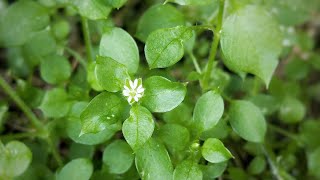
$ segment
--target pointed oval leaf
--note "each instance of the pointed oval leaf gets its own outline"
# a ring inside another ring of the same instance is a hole
[[[229,109],[229,121],[234,131],[241,137],[248,141],[255,142],[263,142],[266,132],[267,127],[265,119],[262,113],[259,108],[252,103],[248,101],[242,100],[232,101],[230,108]]]
[[[157,137],[159,137],[164,143],[168,148],[170,150],[180,151],[186,148],[190,140],[190,135],[188,129],[180,125],[176,124],[166,124],[162,126],[157,133]]]
[[[222,97],[218,94],[212,91],[209,91],[201,96],[197,101],[196,105],[195,106],[193,117],[193,122],[194,124],[197,128],[200,133],[204,131],[208,130],[214,127],[219,121],[223,114],[224,110],[224,103]]]
[[[81,117],[80,115],[82,125],[81,134],[92,133],[96,133],[100,132],[104,130],[109,126],[118,122],[118,121],[123,119],[127,115],[126,110],[128,106],[128,105],[124,99],[113,93],[105,92],[104,92],[94,97],[91,101],[81,114]]]
[[[168,153],[164,146],[155,140],[151,138],[150,140],[145,143],[145,145],[136,152],[136,157],[135,159],[136,167],[139,173],[141,178],[144,180],[172,180],[173,167]]]
[[[129,33],[120,28],[113,28],[109,30],[108,30],[104,33],[100,42],[99,50],[99,54],[102,56],[110,57],[111,58],[127,67],[129,73],[132,74],[136,73],[138,69],[139,63],[139,51],[136,43]]]
[[[164,5],[160,4],[158,4],[151,7],[146,11],[145,12],[139,20],[139,21],[136,34],[137,38],[142,41],[145,42],[150,34],[151,33],[156,30],[166,28],[170,28],[178,26],[185,25],[186,24],[185,20],[184,15],[173,6],[172,6],[168,4]]]
[[[164,29],[160,29],[150,34],[146,42],[145,49],[145,54],[148,64],[151,69],[158,68],[165,68],[173,65],[179,61],[183,57],[184,53],[184,41],[188,40],[193,36],[193,32],[191,28],[183,26],[179,26],[177,27]]]
[[[130,79],[130,76],[128,75],[127,68],[122,64],[108,57],[106,57],[98,56],[96,60],[95,73],[98,82],[101,87],[106,90],[110,92],[116,92],[122,89],[123,89],[124,84],[126,79]]]
[[[108,167],[110,173],[117,174],[121,174],[127,171],[128,171],[132,164],[134,159],[134,155],[132,150],[128,144],[125,141],[121,140],[116,140],[107,146],[103,153],[103,160],[104,164]]]
[[[202,171],[197,163],[190,160],[187,160],[183,161],[179,164],[177,166],[174,171],[173,176],[173,180],[202,180],[203,178]]]
[[[232,15],[229,16],[223,23],[221,38],[221,48],[224,55],[223,60],[227,67],[238,74],[251,73],[261,78],[265,83],[268,86],[274,71],[278,63],[277,59],[282,49],[282,35],[278,24],[266,10],[258,6],[250,5],[239,10]]]
[[[77,158],[79,159],[75,159],[66,164],[57,175],[56,178],[58,180],[67,180],[65,179],[74,180],[89,180],[93,172],[93,166],[90,160],[89,159],[81,158]]]
[[[144,82],[145,92],[143,99],[142,97],[142,102],[143,106],[147,107],[151,112],[166,112],[171,110],[178,106],[184,99],[184,98],[186,94],[186,89],[185,85],[176,82],[172,82],[169,80],[163,77],[157,76],[153,76],[149,78]]]
[[[13,177],[21,175],[28,167],[30,165],[32,158],[32,154],[30,150],[24,143],[17,141],[12,141],[8,143],[7,143],[5,147],[4,148],[0,148],[0,177],[8,177],[6,178],[10,179]],[[1,144],[0,144],[1,147],[3,145]]]
[[[136,150],[145,144],[146,141],[152,136],[154,129],[155,124],[151,114],[148,109],[147,109],[142,106],[136,105],[131,108],[130,112],[130,116],[123,124],[122,131],[125,138],[128,143],[132,148],[132,149]]]
[[[103,0],[71,0],[70,2],[75,6],[78,11],[80,15],[88,18],[92,20],[105,19],[107,19],[108,16],[111,11],[112,8],[107,5],[105,1],[104,3]]]
[[[204,143],[202,147],[202,156],[208,161],[212,163],[218,163],[226,161],[231,158],[233,158],[233,156],[230,152],[219,139],[213,138],[208,138]]]

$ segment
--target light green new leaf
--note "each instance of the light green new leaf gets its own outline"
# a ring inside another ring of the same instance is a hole
[[[165,68],[173,65],[179,61],[183,57],[184,53],[184,42],[191,38],[193,36],[193,32],[191,28],[184,26],[176,26],[178,27],[164,29],[160,29],[150,34],[146,42],[145,49],[145,54],[148,64],[151,69],[158,68]]]
[[[49,55],[44,58],[40,65],[40,72],[42,79],[51,84],[58,84],[68,80],[71,75],[71,66],[68,60],[63,56],[57,55],[53,54],[55,55]]]
[[[110,7],[102,0],[70,0],[71,3],[75,6],[78,11],[80,15],[88,18],[92,20],[105,19],[107,19],[108,16],[111,11],[111,7]]]
[[[0,178],[9,179],[13,177],[21,175],[28,167],[31,162],[32,158],[32,154],[30,150],[24,143],[17,141],[12,141],[8,143],[4,147],[1,141],[0,144],[0,155]]]
[[[102,36],[100,43],[99,49],[99,53],[101,56],[105,56],[109,57],[122,64],[126,66],[128,70],[128,72],[132,74],[137,72],[139,64],[139,53],[137,45],[135,41],[130,35],[130,34],[120,28],[113,28],[111,29],[106,31]]]
[[[110,173],[117,174],[121,174],[127,171],[128,171],[132,164],[134,159],[134,155],[133,152],[130,147],[125,141],[121,140],[116,140],[107,146],[103,153],[103,160],[104,164],[108,167]]]
[[[211,91],[209,91],[201,96],[198,100],[195,106],[193,117],[193,123],[199,132],[200,133],[209,129],[213,128],[219,121],[223,114],[224,110],[224,104],[223,100],[221,96],[215,92]]]
[[[176,167],[173,174],[173,180],[202,180],[203,178],[202,171],[197,163],[190,160],[186,160],[184,161],[183,161],[179,164]]]
[[[106,57],[98,56],[96,60],[95,73],[98,82],[101,87],[106,90],[110,92],[116,92],[122,89],[123,89],[124,84],[126,79],[130,79],[130,76],[128,75],[127,68],[122,64],[108,57]]]
[[[163,77],[157,76],[153,76],[149,78],[144,82],[145,93],[143,99],[142,97],[142,102],[143,106],[147,107],[151,112],[165,112],[170,111],[176,107],[183,101],[186,94],[186,89],[185,85],[176,82],[172,82],[169,80]]]
[[[47,26],[49,22],[49,18],[47,10],[43,7],[37,3],[33,1],[17,1],[10,6],[6,11],[7,12],[1,13],[2,17],[0,19],[0,46],[2,47],[22,45],[24,43],[38,31],[43,29]]]
[[[151,114],[148,109],[147,109],[142,106],[136,105],[131,108],[130,112],[130,116],[123,124],[122,131],[125,138],[128,143],[132,148],[135,151],[146,143],[147,140],[152,136],[154,129],[155,124]]]
[[[135,164],[138,171],[142,180],[172,180],[173,167],[168,153],[163,145],[151,138],[150,140],[145,143],[145,145],[136,152]]]
[[[202,5],[200,6],[208,5],[212,3],[212,0],[166,0],[165,3],[170,2],[172,2],[176,3],[180,5]]]
[[[228,68],[242,76],[247,73],[251,73],[261,78],[265,83],[268,86],[274,71],[278,63],[277,59],[282,49],[282,34],[277,23],[267,11],[260,7],[251,5],[236,11],[235,14],[229,16],[223,23],[221,38],[221,48],[224,55],[223,61],[224,61]]]
[[[100,132],[104,130],[113,124],[114,124],[125,117],[127,113],[126,114],[126,109],[128,105],[124,98],[122,98],[117,95],[113,93],[105,92],[104,92],[94,97],[91,101],[81,114],[80,116],[82,125],[81,134],[92,133],[96,133]]]
[[[248,101],[242,100],[238,100],[232,102],[229,109],[229,121],[234,131],[241,137],[248,141],[260,143],[264,141],[264,139],[266,132],[267,127],[265,119],[262,113],[259,108],[252,103]]]
[[[304,104],[300,101],[297,99],[293,97],[286,97],[283,101],[280,106],[279,113],[279,119],[283,122],[287,124],[291,124],[298,123],[303,120],[304,117],[306,113],[306,108]]]
[[[55,88],[46,92],[46,93],[39,108],[40,108],[46,117],[53,118],[59,118],[63,117],[68,113],[70,106],[70,102],[68,96],[64,89],[59,88]]]
[[[159,137],[170,150],[174,150],[179,151],[183,150],[188,144],[190,140],[190,135],[188,129],[180,125],[176,124],[166,124],[162,126],[157,133],[157,137]]]
[[[96,91],[103,91],[103,89],[98,82],[96,75],[95,68],[96,70],[96,61],[92,61],[94,62],[88,64],[87,67],[87,80],[91,87]]]
[[[124,5],[126,5],[124,4],[128,1],[126,0],[107,0],[107,3],[113,7],[113,8],[117,8],[118,9]]]
[[[151,33],[156,30],[166,28],[173,28],[173,27],[185,25],[186,23],[183,13],[182,13],[175,8],[175,7],[168,4],[165,5],[159,4],[151,7],[146,11],[145,12],[139,20],[139,21],[136,34],[137,38],[142,41],[145,42],[150,34]]]
[[[57,175],[56,178],[58,180],[67,180],[65,179],[72,180],[89,180],[93,172],[93,166],[90,160],[89,159],[81,158],[77,158],[79,159],[75,159],[66,164]]]
[[[202,147],[202,156],[208,161],[212,163],[218,163],[226,161],[231,158],[233,158],[233,156],[230,152],[223,144],[219,139],[213,138],[208,138],[204,143]]]

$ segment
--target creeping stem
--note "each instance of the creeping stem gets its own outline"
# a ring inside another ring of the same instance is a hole
[[[220,32],[222,27],[222,23],[224,8],[224,0],[220,0],[219,11],[218,15],[218,19],[214,34],[214,39],[212,43],[212,44],[208,61],[205,72],[204,71],[203,85],[203,89],[205,89],[207,88],[210,76],[211,73],[214,65],[214,61],[216,56],[217,50],[219,44],[220,38]]]
[[[85,17],[81,17],[82,28],[85,44],[87,54],[87,58],[89,63],[93,62],[93,55],[91,43],[89,27],[87,18]]]

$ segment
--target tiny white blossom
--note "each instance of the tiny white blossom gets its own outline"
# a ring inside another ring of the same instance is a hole
[[[139,79],[135,79],[134,81],[128,80],[126,80],[122,94],[127,97],[127,101],[131,104],[135,102],[138,102],[139,100],[143,95],[145,89],[144,89],[142,85],[142,81],[141,78]]]

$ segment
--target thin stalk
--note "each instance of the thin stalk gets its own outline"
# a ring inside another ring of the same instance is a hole
[[[75,58],[85,69],[87,65],[87,64],[85,60],[82,58],[80,54],[70,48],[66,47],[65,50]]]
[[[202,72],[197,60],[193,53],[194,52],[188,52],[189,55],[193,62],[195,68],[198,73],[201,74]]]
[[[266,147],[266,145],[261,144],[261,147],[266,157],[271,169],[271,171],[276,178],[276,179],[281,180],[283,180],[282,176],[280,175],[278,166],[277,166],[276,162],[275,158],[276,159],[274,154],[270,148]]]
[[[296,141],[299,143],[301,143],[301,142],[298,136],[283,129],[271,124],[268,124],[268,126],[270,129],[279,133]]]
[[[82,28],[85,44],[87,54],[87,58],[89,63],[92,62],[93,62],[93,54],[91,42],[90,35],[89,27],[87,18],[85,17],[81,17]]]
[[[48,137],[47,142],[52,152],[52,154],[58,164],[59,167],[62,167],[63,166],[63,162],[60,155],[56,149],[56,148],[53,143],[50,137]]]
[[[9,140],[15,139],[28,138],[36,137],[39,135],[34,132],[24,132],[22,133],[9,134],[0,136],[0,139]]]
[[[16,93],[9,85],[4,79],[4,78],[0,76],[0,85],[4,91],[19,107],[27,117],[29,119],[33,126],[39,130],[43,130],[43,126],[44,126],[42,122],[38,119],[32,111],[24,102]]]
[[[219,43],[220,39],[220,32],[222,27],[222,23],[224,8],[224,0],[220,0],[219,12],[218,16],[218,20],[216,28],[214,32],[214,39],[212,43],[209,57],[205,72],[203,81],[203,85],[204,89],[206,89],[208,85],[209,78],[212,71],[214,65],[214,61],[216,56]]]

